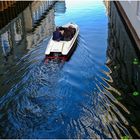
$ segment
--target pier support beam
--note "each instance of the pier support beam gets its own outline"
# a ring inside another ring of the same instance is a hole
[[[30,6],[28,6],[24,11],[23,13],[24,21],[25,30],[28,32],[30,32],[32,29],[32,23],[33,25],[32,20],[32,14]]]

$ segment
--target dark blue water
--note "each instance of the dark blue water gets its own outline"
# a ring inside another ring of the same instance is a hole
[[[76,49],[68,62],[59,62],[55,60],[50,61],[46,64],[44,64],[44,53],[48,42],[50,38],[50,35],[44,38],[26,53],[16,62],[6,65],[6,70],[2,77],[0,105],[0,138],[76,138],[120,138],[126,136],[131,138],[131,134],[128,129],[132,127],[122,113],[129,115],[131,112],[113,96],[115,95],[121,96],[121,92],[109,84],[113,82],[111,75],[112,72],[110,68],[106,66],[106,53],[108,42],[108,18],[106,14],[106,10],[103,1],[97,1],[87,0],[84,2],[71,0],[67,0],[65,4],[66,8],[63,11],[57,2],[58,10],[62,12],[55,12],[54,21],[57,26],[65,24],[68,22],[74,22],[80,26],[80,32],[77,41]],[[123,110],[121,113],[119,109]],[[42,28],[46,30],[48,29]]]

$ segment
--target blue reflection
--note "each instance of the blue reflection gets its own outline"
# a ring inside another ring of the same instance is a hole
[[[13,65],[7,66],[5,72],[1,77],[0,86],[1,90],[0,101],[0,111],[2,112],[0,115],[0,138],[29,138],[64,139],[89,139],[118,138],[125,136],[131,137],[130,131],[131,125],[127,119],[123,115],[119,110],[123,110],[128,116],[130,112],[113,96],[122,94],[112,86],[113,80],[111,76],[111,70],[106,65],[106,55],[108,32],[108,18],[106,14],[105,7],[102,1],[95,1],[91,0],[83,1],[67,0],[63,3],[62,1],[58,3],[48,11],[48,13],[41,18],[43,11],[46,10],[49,5],[51,5],[51,1],[47,1],[39,5],[33,12],[33,27],[32,32],[26,32],[26,30],[15,31],[16,34],[20,33],[23,37],[21,40],[21,44],[17,45],[15,51],[19,48],[23,46],[23,54],[18,61],[14,61]],[[52,60],[45,64],[43,62],[45,55],[44,53],[55,26],[63,25],[68,22],[74,22],[78,24],[80,28],[80,32],[78,37],[76,50],[75,51],[68,62],[59,62],[56,60]],[[117,64],[116,69],[119,68]],[[25,52],[24,50],[29,50]]]

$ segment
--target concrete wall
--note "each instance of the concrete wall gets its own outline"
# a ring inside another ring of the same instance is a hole
[[[138,13],[138,7],[139,1],[120,1],[122,0],[119,1],[127,16],[136,32],[140,40],[140,16],[139,18],[137,11]]]

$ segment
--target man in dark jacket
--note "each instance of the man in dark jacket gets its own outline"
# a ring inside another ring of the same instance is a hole
[[[53,32],[53,40],[59,41],[62,40],[62,36],[60,31],[58,26],[57,28],[56,26],[56,31]]]

